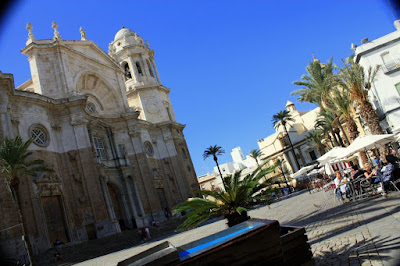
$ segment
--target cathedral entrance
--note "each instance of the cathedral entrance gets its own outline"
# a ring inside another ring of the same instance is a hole
[[[62,205],[61,197],[58,195],[56,196],[45,196],[41,197],[42,204],[44,212],[49,239],[51,246],[57,239],[65,243],[69,242],[68,238],[67,229],[65,221],[64,209]]]
[[[156,189],[161,205],[161,206],[163,210],[168,209],[168,205],[164,190],[165,189],[160,188],[158,189]]]
[[[117,188],[108,183],[107,186],[109,193],[113,210],[117,220],[119,221],[120,226],[121,230],[125,230],[126,228],[126,226],[123,217],[123,205],[121,201],[120,194]]]

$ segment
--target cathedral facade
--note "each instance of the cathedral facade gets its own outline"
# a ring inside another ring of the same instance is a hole
[[[153,220],[160,222],[166,219],[165,212],[170,212],[173,206],[193,196],[193,190],[199,189],[194,169],[183,133],[184,125],[177,123],[169,96],[170,89],[162,85],[154,59],[154,51],[150,49],[148,42],[131,30],[124,28],[118,31],[110,45],[108,54],[92,41],[86,39],[86,32],[81,27],[81,40],[63,40],[57,29],[57,24],[53,22],[53,39],[36,40],[32,32],[32,26],[28,23],[28,40],[21,52],[28,57],[32,78],[15,89],[12,74],[0,74],[0,142],[6,137],[13,138],[19,135],[25,140],[32,137],[33,141],[29,149],[33,153],[29,159],[43,158],[47,166],[55,169],[54,173],[42,173],[35,177],[25,176],[20,178],[19,190],[23,216],[28,226],[27,233],[36,255],[50,248],[56,239],[68,243],[77,243],[114,234],[126,229],[148,225]],[[0,247],[4,253],[19,257],[26,253],[21,237],[21,229],[18,225],[18,216],[5,183],[0,181]]]

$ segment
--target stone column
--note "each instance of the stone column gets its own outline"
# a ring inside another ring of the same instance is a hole
[[[113,227],[116,233],[120,233],[121,232],[121,228],[120,227],[119,222],[116,218],[115,212],[114,212],[111,201],[107,185],[107,178],[103,176],[101,176],[99,177],[101,184],[102,188],[106,204],[107,210],[108,213],[111,220],[112,227]]]
[[[150,61],[153,67],[155,73],[154,73],[156,77],[158,82],[157,83],[161,85],[161,81],[159,75],[156,65],[153,59],[150,59]]]

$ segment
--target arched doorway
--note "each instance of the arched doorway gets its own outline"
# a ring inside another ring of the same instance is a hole
[[[109,183],[107,183],[107,187],[109,192],[111,202],[114,213],[116,218],[119,222],[121,230],[125,230],[127,228],[126,227],[123,214],[123,205],[122,201],[118,188],[117,188]]]
[[[62,204],[61,195],[55,195],[53,196],[41,196],[41,200],[43,208],[49,239],[51,245],[57,241],[55,240],[59,240],[65,243],[69,242],[66,225],[63,205]]]

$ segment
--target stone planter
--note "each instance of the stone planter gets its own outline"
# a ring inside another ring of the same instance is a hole
[[[118,264],[119,266],[148,265],[313,265],[314,263],[305,232],[304,228],[288,226],[280,226],[278,221],[271,220],[252,219],[207,237],[192,242],[177,248],[173,247],[170,243],[166,242],[158,246],[136,255]]]
[[[314,265],[314,261],[312,259],[312,253],[310,249],[310,245],[307,243],[308,239],[305,233],[305,229],[301,227],[298,227],[282,225],[281,228],[281,237],[280,235],[281,242],[281,246],[283,251],[284,263],[286,265]]]

